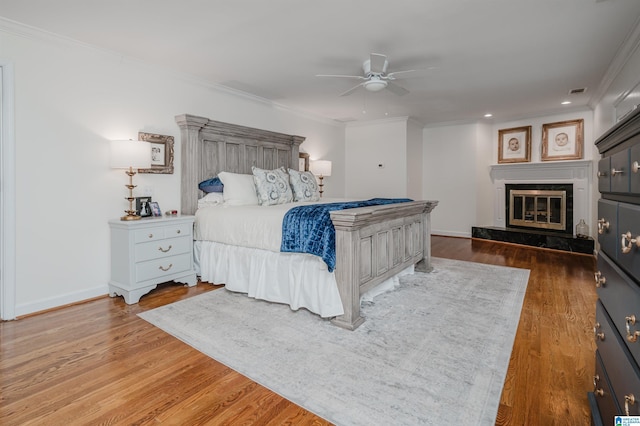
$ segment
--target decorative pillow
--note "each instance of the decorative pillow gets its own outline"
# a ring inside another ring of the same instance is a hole
[[[198,188],[204,192],[209,193],[213,192],[222,193],[224,185],[222,183],[220,179],[217,176],[210,179],[208,179],[199,183]]]
[[[300,171],[289,169],[290,180],[294,196],[294,201],[319,201],[320,199],[319,191],[315,176],[310,171]]]
[[[222,193],[218,192],[211,192],[206,195],[198,200],[198,208],[213,206],[218,206],[224,204],[224,197]]]
[[[257,205],[259,204],[256,192],[253,176],[249,174],[239,174],[227,172],[220,172],[218,176],[224,186],[224,191],[223,193],[225,204],[232,205]]]
[[[272,205],[288,203],[293,201],[293,194],[289,182],[289,176],[283,167],[273,170],[264,170],[256,167],[252,167],[253,174],[260,205]]]

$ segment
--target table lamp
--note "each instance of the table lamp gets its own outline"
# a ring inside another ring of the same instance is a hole
[[[319,178],[319,189],[320,197],[322,197],[323,191],[323,178],[327,176],[331,176],[332,166],[332,162],[327,160],[317,160],[311,162],[310,167],[310,171]]]
[[[110,143],[111,162],[110,163],[111,168],[121,169],[125,169],[125,173],[129,176],[129,182],[126,186],[129,191],[128,197],[124,198],[129,201],[129,209],[125,211],[126,215],[120,218],[124,221],[133,220],[137,220],[141,218],[136,212],[133,206],[134,197],[133,196],[133,188],[137,187],[133,183],[133,177],[138,169],[151,167],[151,146],[148,142],[128,140],[115,140]]]

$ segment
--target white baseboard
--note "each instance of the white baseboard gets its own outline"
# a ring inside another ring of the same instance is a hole
[[[18,317],[60,307],[71,304],[106,295],[108,294],[108,286],[105,285],[88,289],[82,291],[69,293],[51,298],[38,300],[33,302],[17,305],[15,311],[16,316]]]

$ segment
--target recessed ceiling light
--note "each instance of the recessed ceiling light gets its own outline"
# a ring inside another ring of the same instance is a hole
[[[486,118],[491,118],[493,115],[494,114],[488,113],[483,116]]]
[[[571,101],[564,101],[560,103],[563,105],[567,105],[571,104]]]

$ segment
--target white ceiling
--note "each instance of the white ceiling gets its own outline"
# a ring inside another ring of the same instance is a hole
[[[0,0],[0,17],[15,21],[219,84],[256,95],[283,106],[342,121],[378,119],[387,116],[410,116],[425,124],[482,120],[485,113],[493,113],[495,120],[503,121],[519,117],[563,111],[560,102],[568,98],[573,103],[568,108],[584,108],[600,93],[611,63],[639,22],[640,0],[335,0],[55,0]],[[388,55],[389,71],[419,69],[398,83],[411,92],[401,98],[386,90],[374,94],[361,89],[349,96],[338,96],[359,82],[351,79],[319,78],[316,74],[362,74],[362,62],[373,52]],[[586,94],[568,95],[570,89],[587,88]]]

